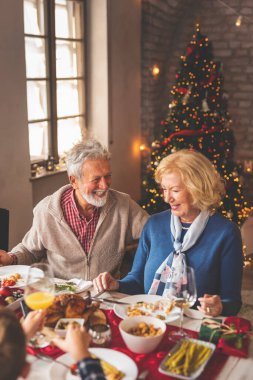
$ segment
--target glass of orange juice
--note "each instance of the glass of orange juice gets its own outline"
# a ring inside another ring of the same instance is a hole
[[[26,282],[24,297],[27,306],[33,310],[45,309],[52,305],[54,298],[54,293],[55,289],[53,272],[48,263],[36,263],[31,265],[28,271]]]
[[[25,302],[30,309],[35,310],[45,309],[52,305],[54,300],[55,294],[55,284],[53,272],[48,263],[35,263],[30,266],[26,280],[26,284],[24,294],[24,298]],[[31,344],[36,347],[43,347],[49,343],[45,341],[45,336],[38,332],[30,341]]]

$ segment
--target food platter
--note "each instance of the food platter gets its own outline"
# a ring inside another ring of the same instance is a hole
[[[91,354],[96,356],[98,358],[106,361],[110,364],[116,367],[120,371],[126,375],[121,380],[132,380],[136,379],[138,372],[137,366],[133,360],[127,355],[115,350],[103,348],[90,348],[89,350]],[[50,368],[49,377],[50,380],[60,379],[65,380],[77,380],[79,377],[72,375],[70,371],[66,368],[56,362],[54,362]],[[64,354],[58,358],[59,361],[70,366],[73,364],[73,360],[69,354]]]
[[[156,317],[160,319],[164,320],[165,323],[169,323],[178,319],[180,315],[180,310],[178,307],[174,307],[170,312],[168,309],[168,304],[163,303],[164,299],[162,296],[156,295],[151,295],[144,294],[140,295],[137,295],[125,297],[119,301],[125,302],[131,305],[124,305],[114,304],[114,310],[115,314],[121,318],[124,319],[132,315],[129,315],[129,310],[135,308],[140,311],[140,314],[135,315],[147,315]]]

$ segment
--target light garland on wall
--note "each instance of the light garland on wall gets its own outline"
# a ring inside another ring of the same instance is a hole
[[[233,8],[223,1],[221,0],[217,0],[217,2],[226,7],[232,11],[237,15],[237,17],[235,21],[235,26],[240,27],[242,25],[242,21],[245,20],[248,22],[252,22],[251,21],[247,16],[243,16],[237,11]]]

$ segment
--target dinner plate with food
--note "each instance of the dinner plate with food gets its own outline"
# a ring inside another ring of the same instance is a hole
[[[89,350],[92,356],[100,359],[103,370],[107,379],[114,380],[132,380],[136,379],[138,373],[138,369],[134,361],[127,355],[115,350],[104,348],[90,348]],[[67,368],[56,362],[54,362],[51,366],[49,374],[49,379],[52,380],[58,379],[67,380],[77,380],[79,377],[71,373],[71,370]],[[70,366],[73,370],[73,360],[69,354],[64,354],[57,359],[65,364]]]
[[[156,295],[140,294],[142,295],[137,295],[129,296],[122,298],[121,301],[130,304],[128,305],[122,305],[114,304],[114,311],[116,315],[123,319],[127,317],[144,315],[147,316],[153,316],[158,318],[162,320],[166,323],[174,321],[178,319],[180,315],[180,309],[172,305],[170,301],[165,299],[162,296]]]
[[[78,278],[74,278],[69,280],[55,279],[55,292],[56,294],[67,293],[80,293],[89,289],[92,287],[92,281],[86,281]]]
[[[27,265],[9,265],[11,266],[6,266],[0,267],[0,279],[1,287],[16,288],[24,288],[25,286],[27,276],[29,268],[29,266]]]

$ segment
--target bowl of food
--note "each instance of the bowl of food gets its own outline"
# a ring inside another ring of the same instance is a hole
[[[133,352],[142,354],[149,353],[155,350],[161,341],[165,333],[166,329],[166,324],[161,320],[157,318],[149,316],[138,316],[134,317],[129,317],[121,321],[119,325],[119,329],[122,337],[127,347]]]
[[[69,324],[77,324],[81,326],[83,326],[85,321],[83,318],[60,318],[55,327],[55,331],[58,335],[63,336],[65,336],[68,328]]]

